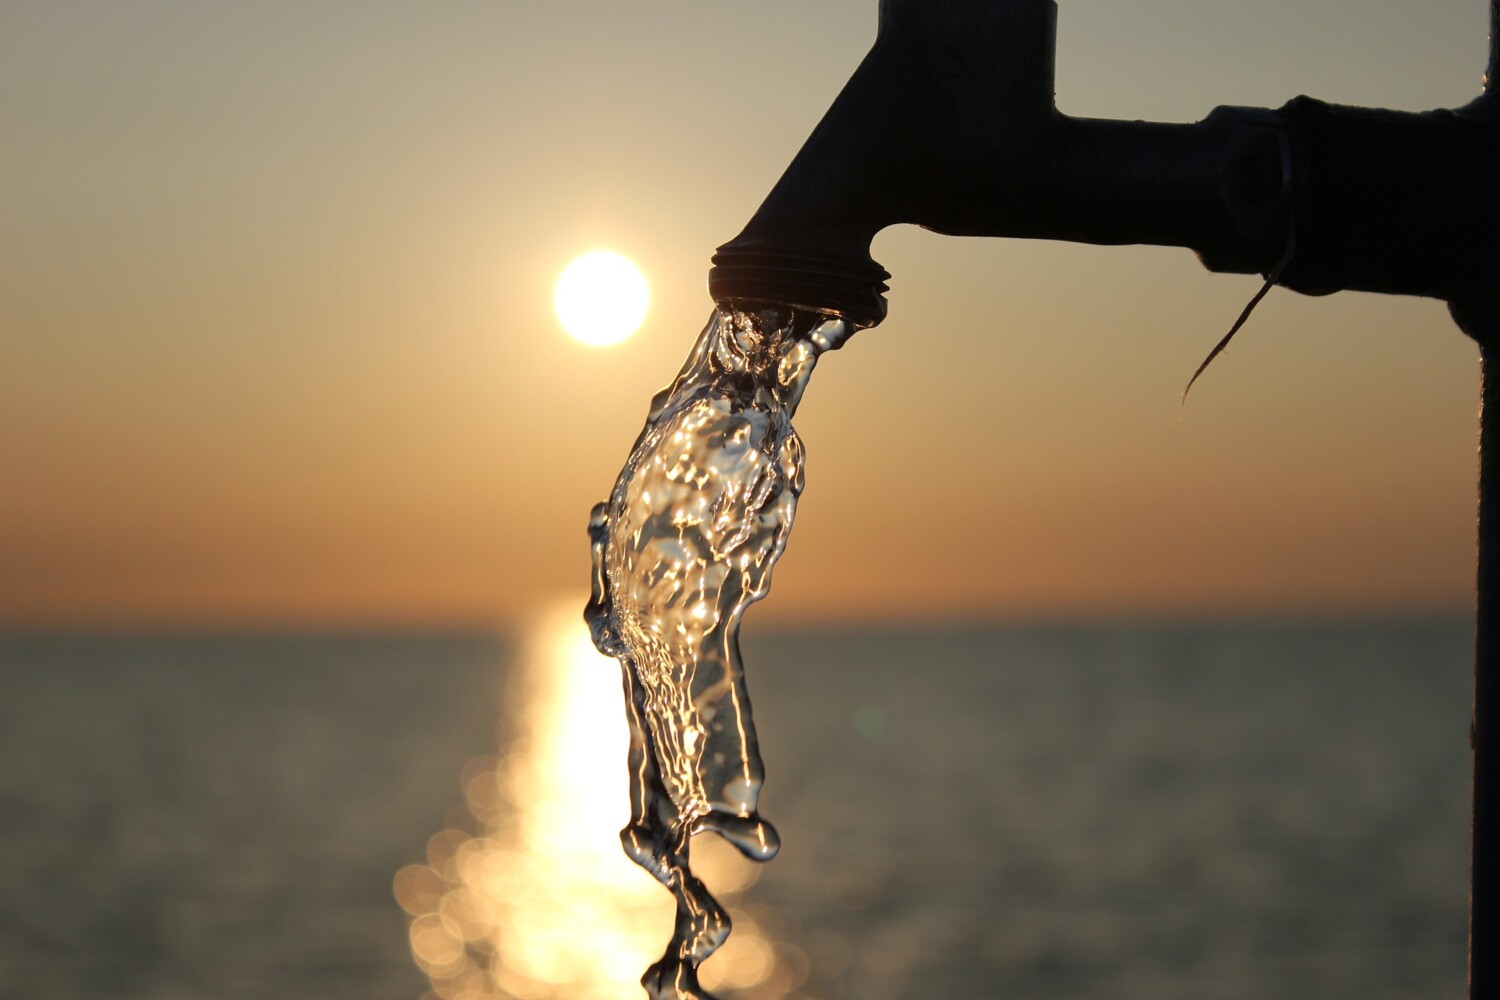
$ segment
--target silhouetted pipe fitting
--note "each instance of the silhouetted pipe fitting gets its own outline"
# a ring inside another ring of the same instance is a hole
[[[1217,107],[1199,124],[1175,124],[1071,118],[1056,112],[1036,169],[1036,192],[1019,232],[997,211],[983,235],[1007,235],[1109,245],[1140,244],[1184,247],[1194,250],[1209,270],[1241,273],[1270,272],[1285,245],[1294,174],[1289,143],[1281,120],[1266,108]]]
[[[1279,283],[1308,295],[1353,290],[1424,296],[1452,301],[1469,297],[1494,282],[1497,236],[1500,230],[1500,134],[1492,117],[1445,110],[1412,113],[1331,105],[1301,96],[1280,109],[1289,128],[1300,176],[1293,220],[1296,244]]]

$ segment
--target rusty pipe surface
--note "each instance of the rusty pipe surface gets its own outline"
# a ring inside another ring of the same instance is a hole
[[[715,253],[708,286],[717,301],[773,300],[842,314],[869,326],[884,318],[887,273],[869,257],[870,241],[885,226],[910,222],[945,234],[1053,239],[1099,244],[1151,244],[1192,248],[1210,270],[1269,274],[1294,244],[1280,283],[1309,294],[1353,288],[1452,299],[1474,278],[1474,250],[1500,222],[1500,179],[1494,120],[1481,100],[1466,109],[1418,114],[1343,108],[1300,97],[1279,110],[1220,107],[1196,124],[1177,124],[1071,118],[1054,106],[1055,1],[1051,0],[882,0],[876,43],[744,230]]]

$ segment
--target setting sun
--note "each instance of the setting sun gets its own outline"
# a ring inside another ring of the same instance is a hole
[[[639,329],[645,317],[649,303],[649,286],[641,269],[627,257],[613,251],[597,250],[580,255],[564,268],[555,285],[554,302],[557,316],[565,331],[577,341],[593,346],[610,346],[626,340]]]

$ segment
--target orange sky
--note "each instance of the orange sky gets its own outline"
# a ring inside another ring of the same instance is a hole
[[[0,6],[0,220],[0,624],[25,627],[310,624],[486,624],[587,584],[586,512],[608,489],[655,389],[673,373],[711,307],[703,288],[709,253],[738,231],[870,44],[874,1],[737,3],[77,3],[47,1]],[[764,619],[1462,610],[1471,598],[1476,353],[1437,303],[1348,294],[1311,300],[1277,289],[1179,409],[1180,386],[1257,286],[1255,278],[1208,275],[1186,251],[947,239],[904,227],[879,236],[874,256],[893,273],[890,320],[824,360],[797,421],[809,449],[809,489]],[[1480,0],[1272,2],[1060,0],[1058,104],[1071,114],[1192,121],[1218,104],[1278,105],[1294,95],[1415,109],[1464,103],[1479,90],[1488,10]],[[551,281],[571,256],[601,245],[636,258],[653,281],[654,308],[641,335],[607,352],[565,340],[551,314]]]

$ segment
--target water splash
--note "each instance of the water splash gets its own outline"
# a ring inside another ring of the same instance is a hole
[[[841,345],[854,328],[839,318],[782,307],[743,311],[720,308],[712,316],[676,379],[654,398],[647,421],[608,499],[594,508],[590,522],[593,557],[593,595],[585,614],[597,649],[622,663],[630,735],[631,821],[620,833],[625,852],[670,890],[678,903],[674,935],[663,956],[641,981],[653,1000],[707,1000],[696,970],[730,932],[729,916],[689,868],[689,838],[700,830],[717,832],[753,860],[767,861],[780,849],[778,833],[756,812],[763,773],[738,646],[738,628],[746,608],[769,592],[772,568],[783,550],[803,485],[804,451],[791,420],[819,355]]]

